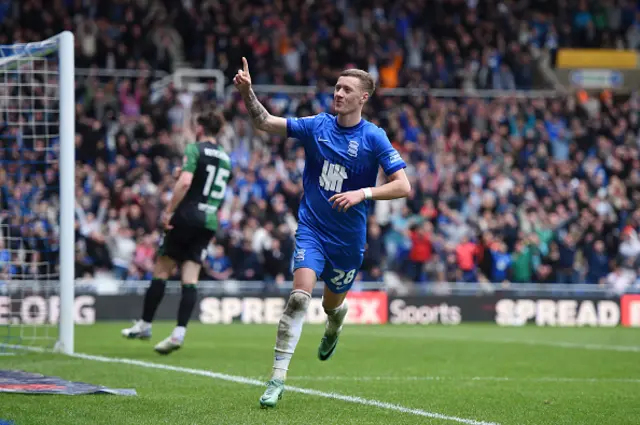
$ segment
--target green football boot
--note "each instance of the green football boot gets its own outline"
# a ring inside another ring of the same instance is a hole
[[[342,331],[342,325],[334,332],[327,333],[327,330],[325,332],[318,349],[318,357],[321,361],[325,361],[332,357],[336,349],[339,337]],[[335,318],[337,323],[343,323],[345,319],[346,315],[348,311],[348,305],[346,301],[344,301],[343,308],[337,314],[339,315]],[[326,330],[329,328],[329,321],[326,324]]]
[[[284,390],[284,381],[279,379],[273,379],[267,382],[267,388],[264,393],[260,399],[261,408],[271,408],[275,407],[278,401],[282,398]]]
[[[318,349],[318,356],[319,360],[324,361],[328,360],[334,353],[337,346],[339,335],[337,332],[335,335],[329,336],[325,334],[322,339]]]

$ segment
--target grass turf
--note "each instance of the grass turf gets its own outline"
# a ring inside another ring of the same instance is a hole
[[[317,361],[316,351],[322,332],[321,326],[306,326],[290,369],[288,385],[384,402],[463,419],[506,424],[599,424],[640,424],[640,333],[634,329],[554,328],[502,328],[492,325],[465,325],[453,327],[393,326],[346,326],[336,354],[327,362]],[[288,391],[275,410],[261,410],[257,402],[264,388],[175,371],[150,369],[132,365],[105,363],[50,354],[20,354],[10,357],[0,357],[0,369],[18,369],[117,388],[135,388],[139,395],[135,397],[103,396],[37,396],[0,394],[0,420],[14,420],[16,425],[46,424],[353,424],[452,424],[456,421],[424,417],[377,407]],[[276,327],[263,325],[190,326],[184,348],[168,357],[160,357],[152,350],[153,344],[166,336],[173,326],[169,323],[156,323],[152,342],[123,340],[118,331],[127,323],[103,323],[93,326],[76,328],[76,351],[96,355],[133,359],[265,380],[270,372]]]

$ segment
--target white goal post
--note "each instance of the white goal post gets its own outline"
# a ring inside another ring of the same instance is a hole
[[[0,328],[6,326],[8,335],[16,339],[4,341],[0,334],[0,346],[28,345],[29,335],[25,330],[29,325],[34,329],[43,324],[57,330],[56,335],[35,336],[31,339],[46,339],[47,347],[66,354],[74,353],[75,243],[75,87],[74,36],[69,30],[43,41],[0,46],[0,124],[2,132],[3,163],[7,164],[0,186],[10,201],[4,200],[2,206],[4,219],[0,265],[3,265],[0,287],[5,283],[5,298],[10,300],[8,308],[0,303]],[[39,203],[49,210],[53,224],[45,237],[47,245],[55,247],[55,264],[44,260],[38,244],[23,242],[28,238],[22,233],[13,232],[28,218],[14,220],[18,208],[13,201],[12,193],[21,193],[23,186],[32,188],[34,201],[26,201],[20,205],[27,217],[35,217],[29,226],[38,227],[40,210],[33,212],[28,208]],[[49,294],[59,298],[59,311],[46,313],[46,322],[29,316],[28,308],[14,294],[33,294],[47,285]],[[58,169],[56,189],[47,188],[44,202],[38,188],[47,184],[41,175]],[[24,258],[32,258],[33,263],[25,263]],[[37,168],[37,177],[32,176]],[[20,305],[17,312],[15,305]]]

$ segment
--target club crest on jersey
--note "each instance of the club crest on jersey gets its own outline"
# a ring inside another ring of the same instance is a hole
[[[356,141],[351,140],[349,142],[347,154],[353,157],[357,157],[358,151],[358,147],[359,145],[357,141]]]
[[[297,249],[295,255],[295,260],[298,261],[304,261],[305,257],[305,254],[306,250],[304,249]]]

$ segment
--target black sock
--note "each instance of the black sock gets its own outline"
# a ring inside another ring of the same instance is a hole
[[[165,290],[166,282],[164,279],[159,279],[153,278],[146,292],[144,300],[143,309],[142,320],[149,323],[153,321],[156,311],[163,298]]]
[[[178,317],[177,326],[186,327],[189,321],[194,309],[196,303],[197,297],[197,290],[196,285],[192,284],[184,284],[182,287],[182,293],[179,307],[178,312]]]

